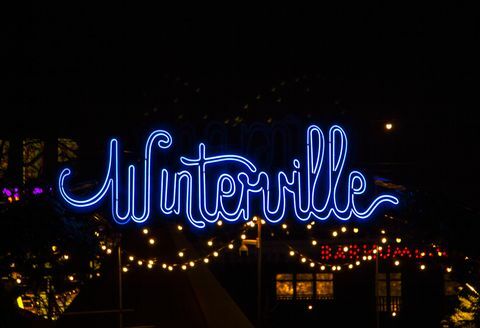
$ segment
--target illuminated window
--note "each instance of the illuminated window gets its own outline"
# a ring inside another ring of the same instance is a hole
[[[298,274],[276,274],[276,298],[279,300],[300,300],[323,299],[333,299],[333,273],[320,273],[316,274],[308,273],[300,273]]]
[[[398,313],[400,310],[401,304],[402,288],[401,273],[379,273],[378,276],[377,288],[378,296],[378,301],[377,305],[379,311],[384,312],[393,312]]]
[[[44,152],[45,144],[42,140],[38,139],[30,139],[28,138],[23,141],[23,182],[25,183],[27,180],[39,178],[43,172],[44,164]]]
[[[453,296],[457,295],[458,288],[460,284],[457,282],[452,280],[451,275],[450,273],[445,273],[444,276],[444,292],[445,296]]]
[[[313,278],[313,274],[308,274],[302,273],[304,274],[297,274],[296,277],[296,289],[295,287],[296,294],[296,298],[299,299],[312,299],[313,297],[313,287],[314,283]]]
[[[319,299],[333,299],[333,274],[331,273],[317,273],[316,276],[316,298]]]
[[[58,141],[58,162],[61,163],[67,162],[73,159],[76,159],[79,148],[78,143],[75,141],[71,139],[63,138],[59,138]]]
[[[293,274],[277,274],[276,277],[276,291],[277,299],[282,300],[289,300],[293,299],[294,293],[294,289]]]

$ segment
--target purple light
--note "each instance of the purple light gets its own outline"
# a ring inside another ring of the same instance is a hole
[[[8,196],[6,197],[11,197],[12,195],[12,194],[11,190],[10,190],[6,188],[5,187],[2,191],[4,195]]]
[[[34,195],[38,195],[43,193],[45,191],[40,187],[34,187],[32,193]]]

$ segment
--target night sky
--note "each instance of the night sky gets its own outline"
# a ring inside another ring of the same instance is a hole
[[[388,6],[326,7],[276,6],[239,4],[196,8],[186,4],[176,7],[145,7],[132,3],[50,4],[36,2],[2,12],[6,25],[2,39],[2,79],[6,82],[1,91],[2,117],[0,121],[0,136],[19,135],[32,137],[50,135],[80,135],[94,131],[105,140],[109,134],[127,129],[133,124],[143,125],[152,117],[150,124],[182,115],[193,121],[207,116],[220,120],[241,115],[248,122],[263,121],[270,116],[277,121],[291,114],[326,126],[334,122],[345,122],[368,138],[356,143],[379,146],[377,154],[369,154],[365,161],[392,162],[403,174],[397,182],[436,193],[478,216],[480,208],[478,204],[480,177],[475,173],[480,164],[477,154],[480,126],[476,113],[478,109],[478,16],[473,7],[441,4],[406,6],[399,2]],[[386,137],[382,126],[387,121],[395,122],[395,130]],[[257,94],[271,94],[255,102]],[[176,98],[181,104],[173,109],[171,104]],[[244,104],[249,104],[249,110],[243,111]]]

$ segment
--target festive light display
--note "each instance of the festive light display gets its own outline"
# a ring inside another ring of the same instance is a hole
[[[292,160],[293,168],[288,174],[280,170],[275,178],[260,170],[248,159],[234,154],[207,156],[205,144],[199,143],[197,158],[180,157],[180,162],[186,169],[172,174],[166,167],[161,169],[160,198],[159,209],[164,214],[184,214],[192,225],[198,228],[204,228],[207,223],[219,223],[223,220],[234,222],[240,219],[248,220],[253,210],[258,206],[265,220],[271,223],[280,222],[290,211],[299,221],[306,221],[311,219],[322,220],[332,217],[342,220],[348,220],[353,217],[364,219],[369,217],[383,203],[394,205],[400,203],[395,196],[385,194],[377,197],[367,206],[358,205],[358,197],[366,192],[366,180],[362,173],[352,170],[346,178],[342,179],[348,148],[348,143],[345,131],[340,126],[333,126],[329,129],[328,146],[322,130],[318,126],[312,125],[307,130],[306,159],[304,168],[298,159]],[[165,151],[171,147],[173,140],[168,131],[158,130],[150,134],[145,144],[143,172],[143,195],[139,205],[137,197],[137,166],[128,165],[126,199],[121,200],[122,190],[120,182],[120,173],[118,139],[111,139],[106,174],[100,189],[92,196],[81,200],[70,195],[66,187],[66,180],[72,173],[68,167],[61,172],[58,182],[60,195],[67,203],[77,208],[86,208],[94,206],[102,202],[110,191],[112,217],[117,223],[124,224],[131,220],[138,223],[144,223],[149,217],[151,212],[152,190],[152,154],[154,145]],[[339,185],[342,181],[347,183],[341,192]],[[270,181],[276,181],[276,185]]]

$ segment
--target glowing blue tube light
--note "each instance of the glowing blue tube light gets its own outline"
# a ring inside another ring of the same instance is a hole
[[[106,173],[99,189],[91,196],[82,198],[72,195],[68,190],[67,181],[72,172],[68,167],[61,171],[58,181],[59,194],[64,201],[75,208],[88,208],[99,205],[106,198],[110,198],[112,218],[119,224],[125,224],[131,220],[138,223],[144,223],[152,214],[152,202],[156,203],[158,213],[166,215],[184,215],[193,226],[202,228],[219,220],[235,222],[241,219],[248,220],[254,214],[258,214],[269,223],[278,223],[288,216],[292,216],[301,221],[316,220],[325,220],[332,217],[341,220],[347,220],[351,218],[368,219],[381,204],[397,205],[400,201],[395,196],[386,194],[379,195],[367,205],[361,205],[365,203],[366,179],[362,173],[354,170],[347,174],[343,172],[348,149],[348,140],[345,132],[340,126],[334,125],[329,130],[327,143],[323,132],[318,126],[312,125],[307,129],[305,163],[297,159],[292,159],[292,167],[288,172],[280,171],[275,175],[260,171],[248,158],[231,154],[207,155],[206,145],[201,142],[198,146],[198,151],[194,157],[180,157],[181,171],[173,172],[165,168],[158,168],[157,174],[160,184],[153,183],[155,176],[152,153],[157,146],[164,153],[172,146],[173,138],[166,130],[156,130],[150,134],[145,144],[143,170],[137,165],[128,165],[125,187],[120,184],[120,174],[125,173],[119,162],[119,147],[117,138],[110,141]],[[142,181],[136,181],[141,170]]]

